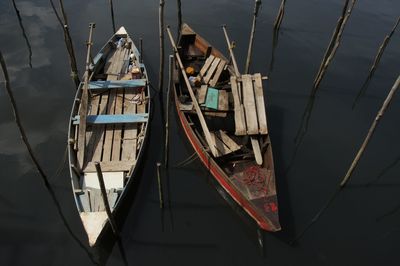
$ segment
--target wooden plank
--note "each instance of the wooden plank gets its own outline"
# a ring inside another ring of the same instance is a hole
[[[126,161],[132,160],[136,160],[136,148],[137,124],[127,124],[129,125],[125,125],[122,144],[122,153],[121,160],[128,160]],[[137,94],[132,91],[132,89],[126,89],[125,93],[124,110],[124,114],[135,114],[137,105],[133,103],[132,103],[128,100],[131,99]]]
[[[114,161],[120,161],[121,149],[122,125],[120,124],[116,124],[114,130],[113,140],[112,151],[112,155],[111,160]],[[122,114],[124,90],[122,89],[117,89],[116,93],[115,106],[115,114]]]
[[[264,99],[262,81],[262,77],[260,73],[258,73],[253,75],[254,81],[254,88],[256,104],[257,109],[257,113],[259,129],[259,133],[262,134],[268,134],[267,120],[265,107],[265,103]]]
[[[103,176],[103,181],[106,189],[123,189],[124,187],[124,182],[125,172],[123,171],[109,171],[105,172],[102,172]],[[85,189],[101,189],[98,177],[97,172],[85,172],[82,181],[82,188]],[[112,165],[112,163],[108,162],[102,164],[106,166]]]
[[[244,110],[243,106],[240,100],[239,94],[239,90],[237,81],[236,77],[232,76],[231,76],[230,80],[231,84],[232,92],[234,100],[234,107],[235,127],[235,135],[246,135],[247,129],[246,131],[246,126]]]
[[[107,61],[104,68],[104,73],[110,73],[113,66],[114,59],[115,55],[117,52],[114,48],[110,53],[111,54],[107,57]]]
[[[223,111],[228,111],[229,109],[228,94],[226,90],[219,90],[218,103],[218,110]]]
[[[203,78],[205,84],[208,84],[213,75],[215,71],[218,66],[218,65],[221,60],[220,58],[215,58],[211,66],[207,72],[206,76],[204,78],[204,80]]]
[[[147,112],[142,114],[122,114],[118,115],[116,114],[94,115],[87,116],[87,123],[90,124],[114,124],[135,123],[143,123],[148,121],[148,116]],[[74,119],[73,124],[79,124],[79,120],[80,120],[79,116],[75,116]],[[110,96],[110,101],[115,99],[112,99]]]
[[[114,190],[109,190],[108,197],[109,204],[112,209],[115,207],[115,204],[118,198],[118,193]]]
[[[263,163],[263,158],[262,156],[259,142],[256,136],[250,136],[252,146],[256,161],[258,165],[262,165]]]
[[[204,77],[204,76],[211,65],[213,61],[216,58],[212,55],[210,55],[206,60],[201,70],[200,71],[200,78]]]
[[[207,92],[208,88],[208,86],[206,85],[200,85],[202,86],[198,89],[197,93],[198,103],[200,104],[204,104],[205,102]]]
[[[97,138],[96,145],[94,148],[94,152],[91,161],[95,162],[96,161],[101,161],[101,158],[103,149],[104,137],[105,129],[105,125],[93,125],[92,127]],[[99,114],[106,114],[109,95],[110,94],[106,93],[101,96],[101,98],[99,108]]]
[[[215,143],[215,146],[218,152],[218,154],[214,156],[218,157],[231,153],[241,148],[239,146],[223,132],[221,130],[217,132],[210,132],[212,138]]]
[[[139,133],[137,137],[136,149],[135,153],[140,150],[141,146],[143,142],[144,134],[143,136],[144,124],[141,124]],[[137,114],[143,114],[148,112],[146,111],[148,107],[147,103],[144,99],[137,107]],[[145,93],[143,90],[142,95],[143,100],[145,97]]]
[[[100,162],[100,165],[103,172],[117,172],[130,171],[130,170],[134,164],[135,166],[135,161],[129,161],[124,160],[120,161],[107,161]],[[94,162],[89,162],[85,168],[83,170],[85,173],[96,172]]]
[[[209,87],[207,93],[205,105],[208,108],[216,110],[218,109],[219,90],[218,90],[214,88]]]
[[[258,126],[256,106],[253,88],[253,83],[251,75],[242,75],[243,91],[243,101],[245,112],[246,121],[247,129],[247,134],[252,135],[256,135],[259,133]]]
[[[111,125],[106,125],[104,141],[103,152],[102,161],[111,161],[112,147],[113,141],[114,129],[115,125],[113,124]],[[112,90],[110,93],[107,110],[107,116],[114,116],[115,108],[115,106],[116,90]]]
[[[216,72],[214,76],[210,82],[210,86],[215,87],[219,79],[219,78],[223,71],[226,65],[226,61],[221,59],[220,63],[218,65]]]
[[[97,134],[93,133],[97,130],[96,126],[89,126],[87,127],[86,138],[86,143],[87,147],[85,151],[85,162],[86,162],[90,161],[93,155],[95,144],[97,140]],[[89,115],[97,115],[99,111],[99,105],[101,97],[101,95],[93,95],[91,98],[89,111]]]
[[[133,88],[142,87],[146,86],[146,79],[123,80],[110,80],[110,79],[106,81],[101,80],[99,81],[91,81],[89,84],[89,89],[92,90],[102,89],[123,88]]]
[[[87,212],[89,212],[91,210],[89,200],[89,195],[87,190],[84,190],[86,191],[82,191],[84,192],[78,196],[80,201],[80,204],[82,208],[82,211]]]
[[[214,144],[214,148],[216,149],[216,153],[212,155],[214,155],[215,157],[219,157],[222,156],[231,152],[227,146],[218,138],[214,132],[210,132],[211,138]]]
[[[220,130],[216,133],[218,137],[232,152],[233,152],[238,150],[242,148],[231,138],[224,132],[225,131]]]

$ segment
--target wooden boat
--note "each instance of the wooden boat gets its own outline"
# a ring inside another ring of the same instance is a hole
[[[94,58],[90,65],[90,76],[86,92],[88,96],[84,100],[85,86],[83,81],[78,90],[73,105],[69,127],[68,146],[70,171],[73,192],[77,207],[91,246],[95,245],[97,240],[102,233],[108,221],[107,208],[107,202],[112,216],[117,214],[120,204],[126,196],[127,188],[135,182],[135,174],[140,166],[147,135],[150,112],[149,89],[146,68],[141,62],[141,55],[123,26],[111,38]],[[104,199],[101,189],[101,181],[97,175],[95,163],[99,162],[105,189]],[[87,103],[87,112],[81,111]],[[87,120],[82,124],[81,119]]]
[[[177,60],[174,85],[175,103],[181,124],[187,137],[203,164],[209,171],[217,182],[218,189],[223,188],[224,194],[229,196],[237,204],[256,222],[261,229],[268,231],[276,231],[280,230],[272,148],[267,126],[262,85],[262,78],[260,74],[237,76],[232,65],[221,53],[195,32],[185,23],[181,30],[181,35],[175,53]],[[258,152],[252,145],[253,140],[259,143]],[[178,66],[181,59],[182,67]]]

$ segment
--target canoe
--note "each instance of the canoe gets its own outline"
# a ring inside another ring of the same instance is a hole
[[[277,195],[275,183],[275,175],[272,148],[267,126],[262,85],[262,78],[260,74],[236,76],[232,64],[215,48],[186,24],[182,28],[177,48],[184,68],[175,63],[174,88],[174,99],[179,119],[187,138],[203,164],[212,175],[219,192],[223,192],[224,199],[228,194],[228,201],[241,208],[262,230],[274,232],[280,230]],[[188,82],[196,98],[194,102],[189,90]],[[254,150],[252,141],[258,143],[259,151]],[[201,115],[196,111],[195,104],[200,107]],[[188,76],[187,82],[184,78],[183,71]],[[258,160],[256,154],[260,155]]]
[[[147,137],[150,114],[150,94],[146,69],[140,58],[140,53],[125,29],[121,27],[108,41],[93,59],[90,65],[90,77],[87,88],[88,96],[86,100],[82,97],[85,87],[83,81],[79,87],[73,105],[69,124],[68,147],[69,164],[73,193],[78,212],[88,237],[89,245],[94,246],[99,238],[104,232],[109,220],[107,213],[107,201],[111,215],[111,221],[118,214],[121,204],[126,198],[127,191],[133,184],[143,155]],[[85,118],[79,111],[85,101],[87,105],[87,113]],[[101,171],[101,175],[97,175],[96,166],[98,161]],[[84,120],[83,125],[80,130],[80,119]],[[104,183],[104,194],[101,189],[101,183]]]

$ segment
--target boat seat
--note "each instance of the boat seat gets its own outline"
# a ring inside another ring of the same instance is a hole
[[[148,113],[139,113],[137,114],[120,114],[114,115],[88,115],[86,119],[88,125],[89,124],[126,124],[143,123],[148,122]],[[75,125],[79,125],[80,118],[79,115],[78,115],[73,118],[73,124]]]
[[[95,81],[91,81],[89,84],[89,89],[92,90],[104,89],[125,88],[135,88],[142,87],[146,86],[147,80],[145,79],[136,79],[132,80],[106,80],[108,81],[103,80]]]

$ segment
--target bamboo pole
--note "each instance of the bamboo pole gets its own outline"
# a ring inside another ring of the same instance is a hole
[[[397,79],[386,98],[383,104],[371,126],[366,137],[359,150],[356,156],[346,174],[343,178],[343,179],[340,185],[342,187],[344,187],[347,183],[356,167],[368,144],[375,131],[376,127],[379,123],[386,110],[390,104],[394,95],[395,95],[400,84],[400,74]]]
[[[182,19],[181,0],[177,0],[177,4],[178,16],[178,22],[177,29],[178,27],[177,41],[180,37],[181,30],[182,24]]]
[[[369,83],[373,76],[380,62],[382,56],[391,38],[396,30],[396,29],[400,22],[400,16],[399,16],[396,22],[391,31],[388,35],[386,35],[381,45],[378,50],[373,63],[369,71],[369,73],[361,88],[354,101],[352,107],[352,109],[354,109],[359,100],[364,96],[369,84]]]
[[[22,22],[22,18],[20,14],[20,12],[16,5],[15,0],[12,0],[13,6],[17,16],[19,24],[20,27],[24,38],[27,46],[29,55],[28,56],[28,63],[30,68],[32,68],[32,48],[29,40],[25,30],[24,26]]]
[[[113,0],[109,0],[110,7],[110,11],[112,23],[113,33],[117,32],[116,31],[115,20],[114,15]]]
[[[84,163],[84,159],[86,140],[86,118],[88,110],[88,92],[90,64],[91,53],[92,41],[92,36],[95,25],[94,23],[90,23],[89,27],[90,29],[89,34],[89,38],[87,44],[87,49],[86,66],[84,78],[84,84],[83,86],[79,112],[80,119],[79,124],[78,147],[78,160],[80,168],[82,169]]]
[[[335,55],[340,44],[344,29],[355,5],[357,0],[351,0],[346,0],[343,8],[341,17],[339,18],[335,29],[332,36],[329,44],[326,50],[319,69],[316,75],[307,105],[303,114],[301,123],[295,138],[296,145],[299,146],[301,143],[307,131],[309,122],[312,112],[317,92],[324,76],[327,70]]]
[[[5,88],[9,98],[13,112],[14,116],[15,122],[19,130],[21,138],[28,152],[29,156],[32,161],[42,180],[45,187],[49,194],[64,225],[70,235],[74,240],[86,253],[90,259],[94,264],[99,265],[90,252],[77,236],[74,233],[69,225],[65,216],[62,210],[61,206],[53,189],[50,184],[49,179],[40,165],[34,153],[26,135],[24,128],[21,121],[17,105],[11,88],[9,76],[5,60],[1,51],[0,52],[0,63],[4,77],[5,81]]]
[[[165,2],[164,0],[160,0],[159,7],[159,29],[160,49],[160,56],[159,61],[160,63],[159,76],[158,91],[161,92],[162,90],[163,83],[164,79],[164,8]]]
[[[248,51],[247,56],[245,69],[245,73],[248,74],[249,72],[250,65],[251,61],[252,52],[254,36],[256,28],[256,22],[258,14],[259,9],[262,3],[261,4],[261,0],[255,0],[255,3],[253,15],[253,21],[252,26],[249,43]]]
[[[173,84],[174,62],[173,55],[169,55],[169,78],[167,94],[166,101],[166,116],[165,121],[166,119],[165,128],[165,133],[166,131],[165,138],[165,147],[164,149],[165,153],[164,160],[164,164],[166,168],[168,167],[169,141],[169,108],[171,95],[170,95]]]
[[[167,26],[167,30],[171,44],[172,44],[175,56],[186,84],[189,93],[192,100],[193,106],[195,109],[199,119],[206,140],[209,146],[211,152],[214,156],[218,156],[218,152],[215,146],[203,115],[201,111],[200,107],[195,96],[192,88],[186,73],[178,51],[174,40],[170,31],[169,26]]]
[[[358,0],[353,0],[349,3],[350,0],[346,0],[342,15],[339,19],[338,23],[333,35],[330,43],[323,59],[314,81],[313,90],[317,90],[329,66],[335,55],[340,44],[344,29],[355,5]]]
[[[226,25],[222,25],[222,28],[224,32],[225,37],[230,54],[234,68],[235,74],[237,78],[238,76],[239,78],[240,74],[235,57],[233,52],[234,44],[235,43],[230,42],[230,40],[226,30]]]
[[[333,194],[328,200],[324,206],[322,207],[305,228],[305,229],[298,234],[292,242],[293,243],[299,240],[311,227],[315,223],[316,223],[321,216],[328,208],[332,203],[341,190],[346,186],[352,175],[352,174],[356,167],[368,144],[373,135],[375,130],[386,110],[390,104],[394,96],[397,91],[400,84],[400,74],[396,81],[391,89],[388,94],[382,106],[378,112],[371,126],[365,139],[351,165],[346,174],[342,179],[338,187]]]
[[[113,218],[111,209],[109,204],[106,190],[102,172],[99,162],[95,162],[95,166],[98,179],[102,196],[103,201],[108,218],[110,225],[114,235],[117,237],[119,236],[116,224]]]
[[[275,20],[274,25],[274,32],[278,32],[280,28],[281,24],[282,23],[285,11],[285,8],[286,0],[282,0],[281,3],[278,13],[278,14]]]
[[[284,17],[286,0],[282,0],[278,13],[278,14],[275,20],[274,25],[272,36],[272,44],[271,55],[271,59],[269,67],[269,72],[268,70],[269,76],[273,71],[275,60],[275,54],[276,48],[278,44],[279,37],[279,33],[280,27]]]
[[[162,186],[161,176],[160,171],[161,163],[159,162],[158,161],[156,165],[157,167],[157,177],[158,185],[159,201],[159,205],[160,209],[163,209],[164,205],[163,197]]]
[[[71,77],[75,85],[75,88],[78,89],[79,87],[80,82],[77,65],[75,55],[74,48],[71,36],[70,35],[67,18],[66,13],[64,9],[62,0],[58,0],[62,11],[63,19],[63,21],[61,18],[54,4],[53,0],[49,0],[53,10],[60,25],[63,30],[64,40],[67,50],[69,57],[71,72]]]
[[[141,38],[140,37],[139,42],[140,57],[139,61],[140,59],[140,63],[143,63],[143,39]]]

